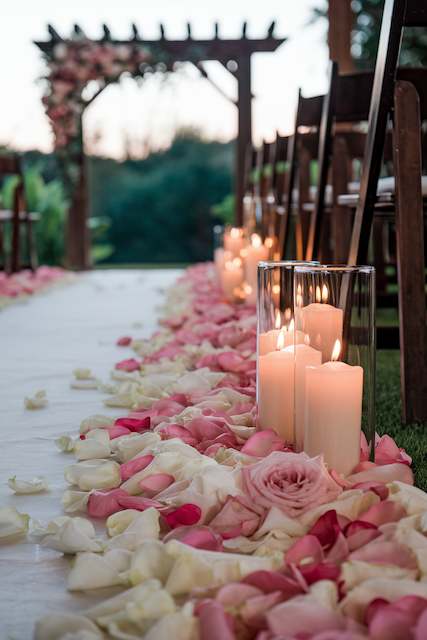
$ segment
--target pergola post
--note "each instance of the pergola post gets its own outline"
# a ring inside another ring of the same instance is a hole
[[[329,22],[328,33],[329,59],[338,63],[340,73],[351,73],[355,68],[353,58],[351,52],[351,35],[353,24],[353,12],[351,6],[351,0],[329,0],[328,7],[328,18]]]
[[[70,194],[70,206],[68,211],[68,215],[66,229],[66,255],[67,267],[74,270],[85,270],[91,268],[90,249],[90,231],[88,225],[88,192],[87,169],[87,161],[84,152],[82,121],[81,119],[80,126],[79,139],[73,159],[73,167],[75,174],[66,181],[72,186],[69,190]]]
[[[236,196],[235,215],[236,225],[241,226],[243,222],[243,204],[245,176],[245,163],[248,144],[252,142],[252,103],[251,80],[251,56],[248,54],[237,59],[237,70],[238,92],[237,102],[238,112],[238,128],[236,150],[235,179],[235,192]]]

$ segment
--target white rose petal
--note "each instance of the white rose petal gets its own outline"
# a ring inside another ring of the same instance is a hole
[[[17,494],[33,494],[38,493],[49,490],[46,478],[39,476],[35,477],[30,480],[17,480],[16,475],[8,479],[8,486]]]
[[[103,555],[87,552],[79,553],[76,557],[74,564],[68,576],[68,590],[72,591],[79,590],[94,589],[123,584],[123,580],[119,574],[128,570],[132,554],[129,551],[121,549],[112,549]]]
[[[120,465],[114,461],[104,460],[87,460],[66,467],[65,472],[65,479],[69,484],[76,485],[83,491],[88,491],[94,489],[110,489],[118,487],[121,483],[120,472]]]
[[[393,566],[380,564],[376,564],[360,561],[348,561],[341,564],[341,577],[345,583],[347,592],[349,592],[358,585],[368,580],[376,578],[407,579],[415,579],[417,572],[414,570],[402,568],[397,566]]]
[[[390,492],[389,499],[393,501],[397,502],[403,506],[407,512],[408,516],[420,514],[427,512],[427,493],[416,487],[408,484],[397,481],[387,484]]]
[[[34,640],[62,640],[70,638],[82,640],[102,640],[103,635],[93,622],[84,616],[69,614],[52,614],[44,617],[36,623],[34,635]]]
[[[86,434],[89,430],[97,428],[105,428],[113,425],[114,419],[108,416],[98,414],[90,416],[86,418],[81,422],[80,429],[80,434]]]
[[[30,518],[29,515],[18,512],[15,508],[6,506],[0,508],[0,539],[4,542],[27,533],[29,528],[29,522]]]
[[[108,431],[104,429],[95,429],[88,431],[84,440],[78,440],[75,444],[75,455],[79,461],[94,459],[108,458],[111,452],[110,447],[110,439]]]
[[[68,453],[74,451],[76,440],[72,437],[65,434],[55,440],[55,443],[59,450]]]
[[[132,584],[136,585],[149,579],[154,578],[164,583],[166,581],[174,562],[174,558],[167,553],[166,545],[159,541],[145,541],[133,555],[132,558],[129,572],[125,577],[129,578]]]
[[[65,554],[73,554],[86,551],[96,552],[100,552],[102,548],[101,544],[94,539],[96,534],[93,524],[88,520],[78,517],[73,518],[66,516],[52,520],[47,526],[46,535],[42,537],[41,542],[42,545],[61,552]]]
[[[93,380],[95,377],[89,368],[77,368],[73,370],[73,374],[76,380]]]
[[[31,410],[43,409],[48,405],[48,401],[47,396],[45,390],[39,390],[31,397],[24,397],[24,404],[26,409]]]
[[[169,640],[173,637],[174,640],[195,640],[199,637],[198,632],[198,622],[194,616],[190,616],[180,611],[181,612],[172,613],[167,615],[154,624],[148,632],[144,636],[144,640]]]
[[[135,550],[145,540],[158,540],[160,532],[160,525],[159,521],[160,515],[156,509],[151,507],[142,512],[134,519],[130,523],[123,532],[113,537],[107,544],[107,548],[124,548],[130,550]]]
[[[102,625],[102,621],[108,619],[115,614],[126,608],[130,604],[137,604],[144,601],[147,595],[154,592],[157,592],[163,588],[159,580],[148,580],[143,583],[116,595],[111,598],[107,599],[85,611],[84,615]]]
[[[83,491],[66,490],[63,495],[61,501],[63,506],[66,513],[72,513],[78,511],[86,511],[88,501],[89,497],[89,492]]]
[[[111,441],[111,447],[113,451],[116,451],[118,459],[122,462],[126,462],[138,455],[149,447],[153,447],[161,441],[160,435],[150,431],[145,432],[147,433],[140,434],[134,433],[120,437]]]
[[[70,388],[77,390],[93,390],[98,389],[99,384],[98,380],[94,379],[79,379],[72,381],[70,384]]]

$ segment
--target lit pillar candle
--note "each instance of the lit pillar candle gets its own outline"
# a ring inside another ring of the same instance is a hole
[[[235,258],[232,260],[227,260],[224,262],[224,266],[221,272],[221,285],[225,296],[229,301],[233,301],[234,297],[234,292],[236,288],[240,287],[243,281],[243,270],[241,258]]]
[[[280,328],[280,313],[278,310],[278,316],[276,315],[275,329],[265,332],[259,334],[258,351],[259,355],[264,355],[269,352],[276,350],[277,341],[280,334],[283,334],[282,340],[283,342],[283,347],[293,346],[295,343],[298,344],[304,343],[306,336],[302,331],[297,330],[295,331],[293,318],[290,322],[288,327],[284,326]],[[279,317],[279,323],[276,321]]]
[[[240,252],[244,247],[245,242],[244,238],[244,234],[242,229],[237,227],[233,227],[224,233],[224,248],[226,251],[230,251],[234,258],[240,256]]]
[[[272,429],[288,443],[293,445],[294,439],[294,358],[293,353],[283,349],[282,333],[280,331],[277,343],[277,350],[258,357],[258,424],[261,429]]]
[[[296,308],[296,315],[298,319],[298,323],[303,333],[307,335],[309,339],[309,344],[322,352],[322,356],[323,362],[328,361],[337,340],[342,341],[343,325],[343,310],[326,303],[329,295],[327,287],[324,285],[321,293],[319,287],[316,288],[316,302],[301,308]]]
[[[306,375],[305,410],[304,451],[311,456],[322,454],[329,468],[345,475],[350,474],[360,460],[360,445],[363,383],[363,369],[359,366],[351,366],[343,362],[336,361],[340,353],[341,345],[338,339],[333,351],[332,360],[319,366],[308,366],[305,370]]]
[[[298,343],[295,346],[287,347],[287,351],[293,351],[295,347],[295,439],[296,451],[302,451],[304,447],[305,415],[306,391],[306,367],[311,366],[320,366],[322,362],[322,353],[306,344]]]
[[[260,236],[256,234],[252,234],[250,242],[244,250],[245,280],[255,293],[257,290],[257,273],[258,263],[261,261],[267,260],[268,256],[268,248],[263,244]]]

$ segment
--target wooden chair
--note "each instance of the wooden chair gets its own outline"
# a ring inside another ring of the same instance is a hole
[[[40,219],[40,214],[27,211],[23,175],[21,163],[19,156],[17,154],[0,157],[0,177],[16,175],[19,180],[15,188],[13,198],[13,209],[0,209],[0,252],[4,269],[13,273],[25,268],[30,268],[33,272],[37,267],[37,252],[35,239],[32,226]],[[11,226],[10,259],[7,257],[5,245],[5,230],[7,226]],[[27,255],[27,262],[22,262],[22,240],[21,227],[25,233],[25,247]]]
[[[296,255],[298,259],[303,259],[308,227],[306,218],[303,211],[298,211],[295,228],[295,241],[296,247],[295,252],[290,251],[290,230],[291,216],[297,204],[304,200],[304,190],[310,188],[310,164],[311,156],[306,145],[302,141],[308,141],[310,135],[310,149],[314,146],[317,151],[319,131],[323,107],[324,95],[304,98],[299,90],[295,120],[294,133],[289,139],[287,145],[287,166],[282,204],[284,209],[280,222],[279,239],[279,246],[282,258],[288,255]]]
[[[395,187],[394,205],[395,211],[398,277],[402,412],[404,422],[427,421],[427,329],[425,281],[424,229],[422,187],[421,120],[427,118],[426,78],[420,71],[408,69],[401,70],[397,77],[397,66],[404,27],[427,26],[427,4],[418,0],[386,0],[384,9],[369,118],[369,125],[359,194],[352,234],[349,256],[349,263],[365,263],[375,213],[378,209],[377,189],[387,128],[390,120],[393,128]]]

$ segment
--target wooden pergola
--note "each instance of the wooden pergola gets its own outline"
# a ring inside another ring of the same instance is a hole
[[[235,185],[236,203],[236,223],[241,225],[245,166],[245,155],[247,146],[252,140],[252,125],[251,56],[256,53],[275,51],[286,39],[274,36],[275,22],[269,26],[265,38],[247,38],[247,24],[243,23],[241,37],[234,39],[224,39],[220,37],[218,23],[214,24],[214,38],[198,40],[192,37],[191,25],[187,23],[187,38],[180,40],[169,40],[166,36],[164,25],[160,24],[160,38],[155,40],[147,40],[142,37],[136,26],[132,24],[132,37],[127,40],[117,40],[112,37],[110,29],[104,24],[102,38],[95,40],[89,39],[77,24],[74,28],[74,32],[70,38],[62,38],[52,26],[48,25],[49,40],[34,42],[43,53],[48,63],[53,62],[55,49],[58,45],[75,46],[76,41],[115,47],[131,46],[154,52],[154,61],[149,70],[173,71],[175,63],[189,62],[196,66],[204,77],[212,83],[221,94],[226,95],[210,78],[202,63],[209,61],[217,61],[237,80],[237,100],[232,100],[238,110],[238,128],[236,150]],[[90,242],[87,222],[88,212],[87,183],[84,157],[82,120],[84,108],[90,104],[110,82],[100,83],[99,90],[83,106],[76,138],[80,142],[74,151],[74,166],[79,168],[79,176],[74,176],[69,215],[67,242],[68,266],[77,269],[84,269],[90,266]],[[132,75],[143,76],[144,70],[138,71]]]

